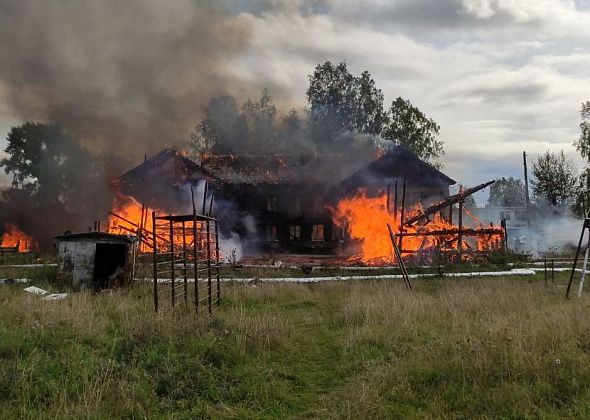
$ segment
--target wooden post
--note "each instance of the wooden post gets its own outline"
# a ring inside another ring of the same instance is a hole
[[[170,253],[171,261],[170,259],[171,275],[171,290],[172,306],[175,306],[176,295],[175,292],[175,267],[174,246],[173,223],[171,219],[169,222],[170,248]]]
[[[390,206],[390,184],[387,184],[387,196],[386,209],[389,214]]]
[[[206,236],[207,254],[207,268],[208,278],[207,282],[208,296],[208,301],[209,313],[213,312],[212,311],[212,290],[211,273],[212,275],[211,266],[211,251],[210,222],[208,219],[206,222],[206,232],[207,238]]]
[[[395,183],[394,192],[394,218],[397,219],[398,215],[397,216],[398,210],[398,182],[396,179]]]
[[[185,303],[188,303],[188,289],[187,266],[187,260],[188,256],[187,253],[186,230],[185,222],[183,219],[182,223],[183,247],[183,264],[184,292],[184,297]]]
[[[402,256],[401,252],[397,245],[395,235],[390,225],[386,224],[388,229],[390,238],[394,251],[397,260],[404,279],[405,284],[408,289],[413,290],[413,288],[404,262]]]
[[[399,248],[400,254],[403,253],[403,244],[402,242],[404,230],[403,225],[404,224],[405,208],[406,191],[407,185],[407,179],[405,176],[404,179],[402,194],[401,208],[400,225],[400,232],[398,248]]]
[[[582,244],[582,243],[586,229],[590,220],[590,219],[585,219],[576,251],[573,264],[571,273],[567,288],[565,297],[569,299],[569,295],[573,279],[574,274]]]
[[[205,215],[206,205],[206,200],[208,188],[208,181],[206,180],[205,182],[203,198],[202,205],[202,212],[201,214]]]
[[[584,258],[582,271],[578,290],[578,298],[582,297],[581,296],[582,291],[586,273],[589,255],[590,247],[590,233],[589,235],[587,247],[585,251],[585,256]]]
[[[214,192],[212,192],[211,195],[210,203],[208,213],[208,214],[206,215],[211,216],[212,212],[212,208],[214,199]]]
[[[218,234],[219,236],[218,222],[219,221],[215,220],[215,230],[214,228],[215,236],[216,261],[216,275],[217,297],[217,306],[219,306],[221,297],[220,286],[220,256],[219,241]]]
[[[459,263],[462,259],[462,247],[463,231],[462,233],[463,227],[462,225],[463,221],[463,206],[464,202],[462,199],[459,203],[458,224],[458,245]]]
[[[193,234],[193,270],[194,280],[195,302],[195,312],[198,313],[199,307],[199,296],[198,273],[198,254],[197,225],[197,221],[196,210],[194,207],[194,199],[193,201],[193,224],[192,228]],[[191,191],[192,193],[192,186]]]
[[[159,311],[158,310],[158,290],[157,255],[157,249],[156,226],[156,216],[155,212],[152,212],[153,232],[152,231],[153,249],[153,284],[154,304],[155,312]]]

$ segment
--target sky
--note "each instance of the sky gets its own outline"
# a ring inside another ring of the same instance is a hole
[[[590,0],[366,0],[310,0],[198,1],[176,0],[183,13],[201,14],[210,8],[248,29],[239,35],[243,42],[231,42],[231,52],[215,59],[223,61],[223,76],[232,80],[225,93],[239,95],[252,92],[248,87],[267,87],[281,108],[304,107],[308,76],[317,64],[329,60],[335,62],[346,61],[351,71],[357,73],[368,70],[384,94],[387,107],[398,95],[406,98],[439,124],[446,153],[441,160],[445,173],[467,187],[504,176],[522,177],[522,152],[526,150],[531,160],[547,150],[563,150],[581,166],[583,162],[572,144],[579,134],[579,111],[582,102],[590,99]],[[10,127],[43,114],[38,108],[30,116],[5,94],[11,87],[10,69],[0,67],[0,137],[4,138]],[[198,84],[206,87],[208,76],[200,73]],[[10,7],[10,0],[0,0],[0,7]],[[186,65],[172,62],[162,66]],[[147,2],[155,7],[161,3]],[[195,106],[195,121],[199,111]],[[197,38],[189,42],[203,42]],[[478,202],[486,198],[480,194]],[[223,50],[226,44],[217,46]]]

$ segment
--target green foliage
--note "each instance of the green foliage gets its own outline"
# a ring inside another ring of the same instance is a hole
[[[487,205],[491,207],[517,207],[526,205],[526,197],[524,184],[522,180],[511,177],[507,178],[503,177],[491,185],[489,191],[489,196]]]
[[[358,77],[352,75],[344,62],[335,65],[328,61],[317,66],[313,74],[309,77],[310,83],[306,93],[309,106],[310,118],[319,138],[332,137],[343,131],[354,131],[365,134],[379,136],[407,149],[426,161],[433,161],[444,153],[443,144],[438,138],[440,127],[433,119],[429,118],[409,101],[400,97],[393,101],[389,110],[384,109],[384,97],[367,70]]]
[[[228,96],[213,97],[204,110],[204,116],[191,135],[191,147],[197,154],[209,154],[213,152],[221,154],[242,153],[259,154],[278,149],[276,134],[276,109],[267,90],[263,90],[259,99],[254,101],[248,98],[239,109],[234,97]]]
[[[354,282],[310,285],[262,284],[253,287],[240,284],[226,285],[222,306],[213,315],[196,318],[191,308],[153,315],[148,284],[103,294],[75,293],[63,301],[48,302],[22,291],[22,286],[0,286],[0,305],[4,310],[0,323],[0,410],[5,418],[59,417],[74,418],[370,418],[587,417],[590,409],[590,338],[588,331],[586,294],[575,304],[562,298],[563,288],[544,287],[541,273],[532,282],[511,278],[438,279],[416,280],[414,294],[405,290],[401,282]],[[557,273],[557,283],[567,282],[567,273]]]
[[[585,167],[578,180],[575,190],[575,200],[573,206],[573,213],[586,218],[590,211],[590,167]],[[590,101],[587,101],[582,104],[580,112],[581,121],[580,126],[580,136],[574,143],[574,144],[583,157],[590,161]]]
[[[279,118],[269,92],[264,89],[256,102],[248,99],[240,107],[233,96],[213,97],[204,109],[203,117],[191,133],[191,147],[195,154],[205,155],[213,153],[224,154],[237,153],[246,154],[338,152],[344,154],[352,154],[385,145],[384,139],[406,148],[425,160],[432,160],[443,155],[442,143],[437,139],[439,127],[432,119],[428,118],[408,101],[400,98],[393,102],[390,111],[385,111],[383,93],[376,85],[369,72],[365,71],[358,76],[351,74],[344,62],[337,64],[328,61],[315,67],[313,74],[309,76],[309,85],[306,92],[308,111],[304,119],[294,110]]]
[[[344,62],[335,65],[329,61],[316,66],[313,74],[309,76],[309,86],[306,93],[312,123],[321,126],[334,135],[342,131],[356,131],[367,134],[379,135],[387,119],[383,105],[383,94],[376,86],[368,71],[363,72],[360,77],[352,75]]]
[[[51,244],[52,236],[66,229],[75,229],[104,215],[104,211],[110,206],[110,193],[106,178],[108,159],[97,158],[84,148],[79,141],[57,125],[28,122],[20,126],[12,127],[7,136],[6,157],[0,161],[0,165],[12,178],[12,187],[4,193],[5,201],[0,219],[14,222],[26,232],[31,231],[42,234],[37,240],[45,247]]]
[[[428,161],[434,160],[443,154],[443,143],[437,139],[439,134],[440,127],[433,119],[429,118],[416,107],[408,100],[398,97],[391,105],[388,115],[389,120],[382,133],[383,137],[392,141],[396,144],[412,152],[422,159]]]
[[[586,166],[578,178],[578,181],[575,188],[573,209],[574,213],[581,217],[587,217],[590,211],[590,168]]]
[[[542,203],[547,203],[554,206],[566,206],[574,195],[576,180],[575,168],[573,162],[565,157],[564,152],[554,153],[549,151],[538,157],[534,163],[532,171],[534,176],[532,181],[533,187],[533,192],[537,200]]]
[[[580,128],[580,135],[578,139],[574,143],[574,144],[583,157],[590,160],[590,101],[587,101],[582,104],[580,112],[581,119]]]
[[[245,117],[240,111],[234,97],[228,96],[212,97],[204,110],[204,116],[200,123],[196,126],[191,136],[191,146],[195,152],[203,154],[209,154],[214,151],[220,154],[227,154],[235,152],[244,146],[249,137],[248,128]]]

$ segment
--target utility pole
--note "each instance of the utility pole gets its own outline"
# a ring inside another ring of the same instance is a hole
[[[529,197],[529,190],[528,177],[527,164],[526,151],[523,151],[523,156],[524,176],[525,188],[526,202],[527,212],[530,204]]]
[[[527,221],[527,225],[530,229],[531,223],[530,205],[529,190],[528,177],[527,162],[526,151],[523,151],[523,157],[524,175],[525,189],[526,207]]]

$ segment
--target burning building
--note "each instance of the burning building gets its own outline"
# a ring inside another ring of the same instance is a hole
[[[10,223],[5,223],[4,226],[5,231],[0,238],[0,253],[20,253],[38,250],[38,245],[34,238],[33,238],[22,231],[15,225]]]
[[[425,230],[450,231],[443,242],[450,242],[458,240],[452,224],[452,214],[446,205],[436,207],[423,218],[419,217],[421,212],[449,196],[449,187],[457,182],[408,151],[398,147],[374,156],[365,161],[338,156],[269,156],[217,155],[205,157],[198,164],[170,147],[120,176],[113,184],[123,196],[134,198],[132,206],[141,216],[131,217],[138,226],[142,224],[145,216],[144,207],[177,211],[189,208],[191,199],[189,185],[201,189],[207,180],[210,193],[215,196],[214,213],[221,219],[222,234],[236,233],[247,249],[300,253],[331,254],[341,251],[342,247],[356,241],[379,245],[362,260],[392,255],[385,223],[390,222],[407,236],[406,243],[414,250],[438,244]],[[399,221],[417,216],[420,223],[404,228]],[[201,213],[208,214],[207,200],[203,200]],[[360,227],[367,223],[376,224],[365,231]]]

